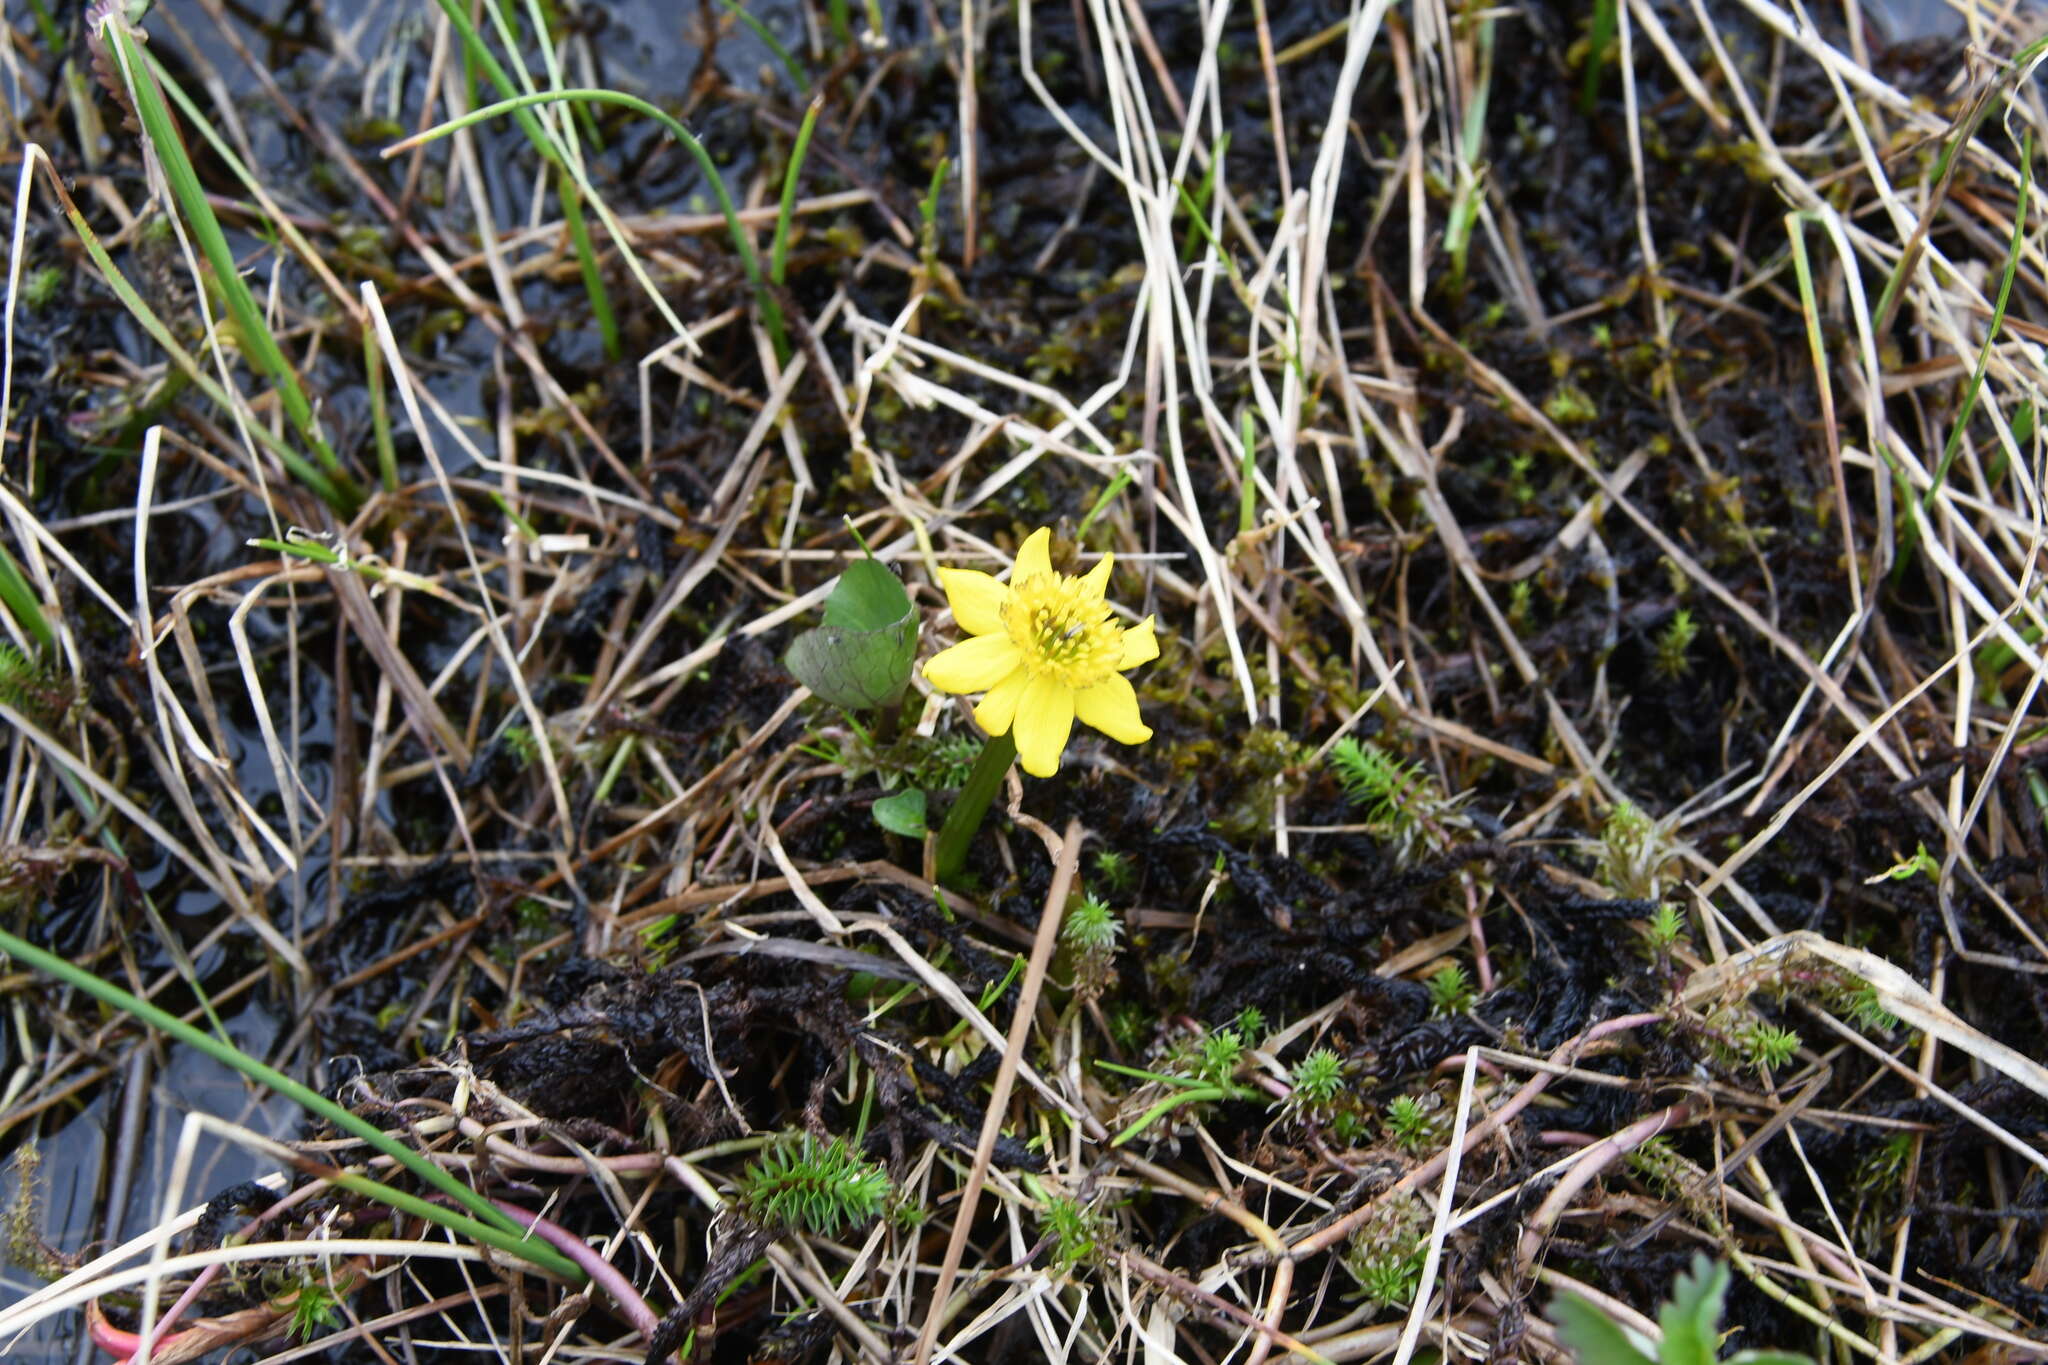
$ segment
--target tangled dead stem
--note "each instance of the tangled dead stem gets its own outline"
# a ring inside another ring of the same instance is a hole
[[[154,1359],[244,1348],[409,1360],[572,1353],[723,1361],[961,1359],[1562,1358],[1544,1307],[1572,1287],[1638,1325],[1699,1250],[1731,1263],[1736,1342],[1883,1361],[2035,1358],[2048,1306],[2048,1071],[2038,565],[2047,279],[2029,148],[2043,113],[2024,22],[2002,7],[1806,7],[1745,0],[1518,6],[1168,3],[283,6],[174,0],[143,21],[198,176],[342,472],[329,490],[213,266],[83,5],[32,3],[4,34],[17,183],[5,469],[6,928],[237,1042],[519,1211],[598,1273],[578,1290],[340,1178],[418,1183],[356,1137],[292,1110],[192,1097],[190,1052],[32,971],[9,975],[10,1335],[56,1360],[85,1329],[117,1356],[182,1294]],[[847,522],[912,588],[930,650],[950,638],[936,567],[1002,567],[1034,526],[1054,525],[1062,572],[1117,555],[1115,598],[1158,616],[1162,658],[1135,675],[1150,743],[1076,739],[1056,779],[1013,779],[956,892],[934,892],[923,851],[869,808],[911,786],[942,808],[977,752],[966,703],[918,690],[893,730],[808,701],[779,660],[855,549]],[[493,99],[494,77],[637,92],[682,121],[708,161],[630,107],[546,102],[380,156],[402,137]],[[1047,909],[1069,916],[1047,972],[1023,969]],[[738,202],[740,253],[705,172],[715,165]]]

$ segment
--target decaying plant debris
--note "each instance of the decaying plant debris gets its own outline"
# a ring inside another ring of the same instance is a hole
[[[1639,1330],[1700,1252],[1729,1265],[1732,1340],[1839,1360],[2038,1359],[2048,1335],[2048,966],[2038,573],[2048,297],[2031,28],[2003,7],[1645,0],[1591,6],[1295,3],[643,6],[545,1],[267,8],[166,0],[130,42],[56,2],[10,12],[2,71],[15,121],[0,695],[9,736],[0,927],[263,1058],[493,1203],[462,1215],[524,1231],[544,1264],[438,1226],[459,1202],[360,1133],[248,1092],[161,1032],[17,962],[6,978],[10,1271],[0,1336],[32,1354],[251,1359],[1143,1360],[1565,1359],[1546,1308],[1572,1290]],[[1149,743],[1077,739],[1056,779],[1014,777],[956,889],[935,889],[919,839],[877,822],[875,802],[915,787],[941,812],[978,752],[965,705],[920,689],[879,729],[808,696],[782,660],[862,541],[903,576],[930,651],[953,639],[936,567],[1000,568],[1044,524],[1067,571],[1116,555],[1115,599],[1157,616],[1163,656],[1136,676]],[[152,62],[254,314],[208,256],[147,127],[112,97]],[[627,91],[672,116],[705,156],[631,106],[553,101],[405,142],[493,99],[507,85]],[[273,335],[309,406],[263,369],[256,326]]]

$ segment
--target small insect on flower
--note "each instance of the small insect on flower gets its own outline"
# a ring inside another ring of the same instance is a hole
[[[1022,767],[1036,777],[1055,776],[1076,718],[1123,744],[1140,744],[1153,736],[1140,715],[1135,689],[1121,674],[1159,656],[1152,618],[1131,629],[1119,625],[1104,595],[1113,557],[1105,555],[1085,576],[1055,574],[1050,564],[1050,529],[1041,528],[1024,541],[1007,585],[980,571],[942,568],[938,571],[956,620],[969,638],[934,655],[924,666],[924,676],[939,691],[956,694],[987,693],[974,709],[975,722],[991,736],[1013,733]]]

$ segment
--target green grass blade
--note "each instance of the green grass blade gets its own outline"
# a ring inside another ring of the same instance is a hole
[[[1989,359],[2003,325],[2024,240],[2031,191],[2033,134],[2030,127],[2024,135],[2013,229],[1992,316],[1958,415],[1950,431],[1940,462],[1922,499],[1923,510],[1928,508],[1944,483],[1959,450],[1962,436],[1974,411],[1988,368]]]
[[[1927,513],[1950,472],[1981,391],[1987,373],[1990,357],[2002,328],[2024,240],[2031,192],[2033,133],[2029,128],[2023,138],[2019,183],[2011,239],[1991,319],[1962,402],[1945,443],[1943,454],[1920,501],[1921,513]],[[1919,520],[1909,518],[1901,529],[1898,562],[1902,566],[1917,543]]]
[[[387,397],[384,393],[382,352],[374,329],[366,327],[363,332],[365,379],[371,411],[373,437],[377,458],[381,485],[387,493],[396,493],[400,486]]]
[[[1184,266],[1192,261],[1200,242],[1208,238],[1206,217],[1218,176],[1229,146],[1230,134],[1226,130],[1217,139],[1211,151],[1208,163],[1193,192],[1187,192],[1184,187],[1179,187],[1181,200],[1194,220],[1184,236],[1179,259]],[[1197,225],[1203,230],[1198,234]]]
[[[509,1252],[542,1269],[581,1284],[586,1277],[576,1265],[546,1243],[529,1239],[515,1221],[435,1162],[341,1106],[225,1042],[195,1028],[152,1003],[10,933],[0,929],[0,950],[20,963],[71,986],[135,1018],[297,1104],[386,1155],[475,1215],[477,1222],[463,1221],[477,1239]],[[413,1198],[412,1211],[446,1224],[445,1210]]]
[[[190,352],[185,349],[117,267],[86,220],[60,184],[53,178],[66,214],[85,249],[113,293],[152,340],[156,342],[183,374],[226,414],[235,411],[234,399]],[[340,506],[346,499],[342,489],[331,482],[324,473],[262,423],[249,423],[244,425],[251,438],[271,452],[294,478],[331,506]]]
[[[115,54],[147,141],[155,153],[187,226],[213,272],[246,356],[276,389],[289,421],[325,473],[328,491],[322,495],[340,516],[350,515],[361,500],[324,436],[297,376],[268,327],[252,292],[241,276],[223,232],[188,157],[162,93],[142,61],[130,30],[116,17],[101,25],[100,38]]]
[[[620,332],[599,267],[599,262],[584,213],[583,196],[573,177],[564,171],[558,174],[558,194],[577,260],[582,281],[599,329],[605,354],[609,360],[618,361],[623,354]]]
[[[55,634],[42,611],[39,597],[17,561],[4,545],[0,545],[0,601],[22,628],[43,648],[47,649],[55,645]]]
[[[785,175],[776,225],[771,247],[769,277],[778,288],[785,283],[787,256],[800,173],[822,103],[822,98],[811,101],[799,130]]]

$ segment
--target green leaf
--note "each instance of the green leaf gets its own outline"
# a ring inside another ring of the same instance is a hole
[[[878,561],[863,558],[848,567],[824,605],[824,624],[798,636],[784,660],[791,673],[816,695],[849,711],[876,709],[896,703],[909,683],[920,627],[907,594],[892,572]]]
[[[911,612],[911,601],[901,583],[885,565],[871,558],[864,558],[849,565],[825,603],[824,620],[827,625],[862,631],[875,631],[897,623]]]
[[[1731,1276],[1727,1265],[1711,1261],[1703,1254],[1695,1257],[1690,1271],[1678,1276],[1671,1299],[1660,1310],[1659,1319],[1664,1338],[1660,1358],[1662,1365],[1714,1365],[1718,1358],[1719,1324]]]
[[[1567,1293],[1559,1295],[1552,1303],[1549,1316],[1559,1329],[1560,1338],[1582,1365],[1656,1365],[1651,1356],[1638,1346],[1629,1333],[1603,1311],[1581,1297]]]
[[[876,822],[887,831],[910,838],[921,839],[929,832],[926,822],[926,792],[918,788],[912,788],[875,800],[871,808]]]

